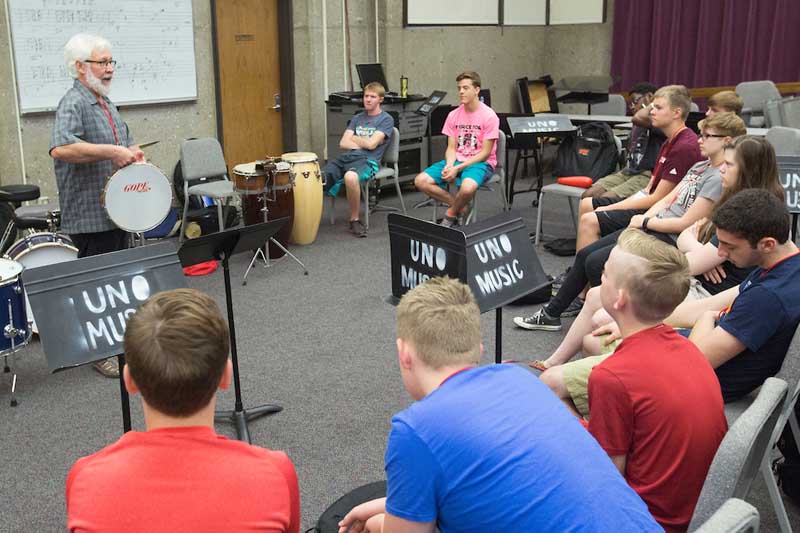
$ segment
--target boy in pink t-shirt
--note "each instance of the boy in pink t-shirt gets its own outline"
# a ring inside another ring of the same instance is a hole
[[[499,119],[492,109],[478,100],[481,84],[479,74],[468,71],[457,75],[458,91],[461,105],[448,115],[442,133],[448,137],[448,144],[444,160],[438,162],[426,169],[415,178],[415,187],[434,199],[445,203],[449,206],[442,221],[442,226],[451,227],[458,224],[458,216],[463,213],[477,190],[492,174],[496,165],[496,143],[499,133]],[[455,182],[458,188],[456,196],[451,195],[446,188],[450,182]]]

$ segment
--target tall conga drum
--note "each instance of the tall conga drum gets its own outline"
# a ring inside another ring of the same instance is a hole
[[[273,236],[282,246],[287,247],[291,236],[293,226],[295,203],[289,163],[280,161],[275,163],[276,167],[268,184],[266,194],[267,216],[268,220],[274,220],[285,217],[289,217],[289,221]],[[280,258],[286,253],[270,240],[268,248],[269,257],[273,259]]]
[[[281,158],[290,165],[290,177],[294,185],[294,218],[291,236],[291,241],[297,244],[311,244],[316,238],[322,216],[323,204],[323,187],[322,178],[316,154],[307,152],[282,153]]]

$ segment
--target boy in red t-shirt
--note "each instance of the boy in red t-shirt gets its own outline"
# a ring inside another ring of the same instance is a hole
[[[709,467],[727,428],[719,382],[710,364],[694,345],[662,322],[686,296],[689,288],[689,272],[686,257],[676,249],[637,229],[628,229],[622,233],[605,266],[601,295],[603,307],[616,320],[624,339],[614,353],[591,371],[588,385],[589,429],[633,488],[645,502],[656,520],[669,532],[687,530]]]
[[[126,387],[131,394],[141,393],[146,432],[132,431],[94,455],[79,459],[68,475],[66,489],[69,531],[137,531],[160,532],[189,531],[240,531],[299,532],[299,497],[297,476],[292,463],[284,453],[271,451],[217,435],[213,427],[216,390],[228,388],[233,368],[229,359],[229,335],[227,325],[214,301],[206,295],[194,289],[178,289],[157,294],[144,303],[128,322],[124,340],[127,363],[122,372]]]

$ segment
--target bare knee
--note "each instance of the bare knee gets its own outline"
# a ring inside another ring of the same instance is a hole
[[[349,186],[358,185],[359,181],[359,178],[356,172],[352,171],[349,171],[344,174],[344,179],[345,183]]]
[[[581,228],[588,229],[599,230],[599,224],[596,213],[592,212],[588,212],[581,216],[579,223]]]
[[[424,191],[428,189],[431,182],[432,182],[432,178],[428,175],[424,173],[419,173],[414,180],[414,184],[417,189],[421,191]]]
[[[558,397],[563,399],[570,397],[566,389],[563,379],[563,370],[561,364],[547,369],[538,378],[553,391]]]
[[[477,183],[470,179],[464,179],[459,189],[459,193],[466,197],[470,198],[474,195],[478,188]]]

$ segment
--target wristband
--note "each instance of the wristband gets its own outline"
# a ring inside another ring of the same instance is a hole
[[[649,217],[644,217],[642,222],[641,229],[645,231],[647,231],[648,221],[649,223]]]

